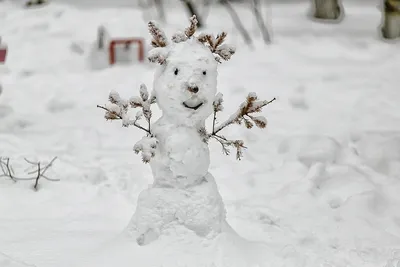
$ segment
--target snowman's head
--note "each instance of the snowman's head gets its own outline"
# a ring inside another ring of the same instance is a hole
[[[181,123],[190,124],[204,121],[213,111],[212,103],[217,91],[217,63],[212,54],[206,47],[195,39],[171,45],[166,61],[157,71],[154,80],[154,88],[158,105],[165,115],[177,120]]]
[[[213,111],[213,103],[217,90],[217,66],[221,58],[227,60],[234,53],[234,49],[228,46],[212,47],[207,40],[217,42],[219,38],[215,39],[209,35],[204,35],[196,38],[192,38],[196,28],[197,21],[195,17],[192,17],[190,27],[186,29],[185,33],[179,33],[173,36],[173,42],[169,43],[161,30],[155,26],[154,22],[149,23],[150,32],[153,36],[153,45],[156,46],[149,54],[149,60],[161,64],[156,72],[154,80],[154,89],[158,105],[165,115],[179,124],[192,125],[202,124],[205,120]]]

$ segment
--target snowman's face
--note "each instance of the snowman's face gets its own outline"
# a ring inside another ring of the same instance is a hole
[[[212,103],[216,94],[217,76],[217,63],[213,55],[210,50],[196,40],[174,44],[169,51],[166,64],[163,64],[158,71],[154,80],[154,88],[156,95],[158,105],[165,115],[181,124],[192,125],[198,124],[204,121],[213,111]]]

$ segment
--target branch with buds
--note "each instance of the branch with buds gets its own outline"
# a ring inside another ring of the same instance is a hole
[[[186,28],[184,32],[181,32],[179,31],[173,35],[171,39],[174,43],[178,43],[183,42],[191,38],[195,33],[197,29],[198,21],[195,15],[193,15],[190,19],[190,23],[189,27]]]
[[[7,177],[11,179],[12,181],[16,182],[22,180],[26,181],[30,180],[34,180],[35,181],[34,186],[33,185],[34,190],[38,190],[39,185],[39,181],[41,178],[45,179],[49,181],[59,181],[59,179],[53,179],[46,176],[45,174],[52,165],[57,158],[58,157],[54,157],[48,164],[44,166],[39,162],[34,162],[29,160],[25,158],[25,161],[32,166],[35,166],[35,169],[32,170],[27,173],[27,175],[31,175],[33,176],[21,177],[15,175],[14,169],[11,164],[10,159],[11,158],[1,158],[0,156],[0,169],[2,173],[0,177]]]
[[[107,120],[122,120],[122,127],[128,127],[132,125],[146,132],[146,136],[141,139],[140,141],[135,144],[134,149],[135,153],[142,152],[142,158],[143,162],[148,163],[155,154],[155,150],[158,142],[151,132],[151,120],[152,114],[150,105],[156,103],[156,97],[153,95],[150,96],[146,86],[143,84],[139,88],[140,96],[130,98],[129,100],[122,99],[116,91],[112,91],[109,95],[109,101],[110,103],[104,106],[97,105],[97,107],[106,111],[104,118]],[[136,114],[134,119],[131,119],[128,114],[129,108],[142,108]],[[147,124],[147,128],[137,123],[144,117]]]
[[[215,54],[215,58],[218,63],[221,63],[221,59],[228,61],[235,52],[236,51],[234,47],[226,44],[223,44],[227,35],[226,31],[219,34],[218,34],[216,38],[213,36],[209,34],[201,34],[196,38],[207,47],[208,47],[213,54]]]
[[[190,24],[183,32],[179,31],[173,35],[171,39],[173,43],[179,43],[184,42],[192,38],[194,38],[207,47],[215,57],[215,59],[218,63],[222,63],[222,60],[228,61],[235,52],[235,48],[234,47],[224,43],[228,33],[224,32],[218,34],[216,38],[210,34],[201,34],[196,37],[195,34],[197,29],[198,21],[194,14],[190,19]],[[148,24],[148,29],[152,37],[151,43],[154,48],[150,50],[148,56],[148,60],[153,63],[157,63],[161,65],[165,64],[169,52],[167,48],[170,44],[163,30],[158,26],[156,22],[150,21]]]
[[[213,119],[212,132],[207,134],[205,128],[201,128],[199,132],[203,139],[207,143],[210,138],[214,138],[216,140],[221,144],[222,148],[224,154],[229,155],[230,151],[229,147],[234,147],[236,150],[236,157],[239,161],[243,155],[243,149],[245,148],[243,140],[229,140],[223,136],[219,134],[220,131],[228,126],[233,124],[237,124],[241,125],[244,124],[246,128],[251,129],[255,125],[259,128],[265,128],[267,124],[267,119],[263,116],[255,116],[252,114],[261,112],[263,107],[267,105],[276,100],[276,97],[269,101],[265,101],[259,100],[255,93],[251,93],[247,96],[246,101],[241,104],[238,110],[234,113],[224,122],[217,126],[216,123],[217,117],[217,113],[223,110],[223,95],[218,92],[213,103],[214,111]]]

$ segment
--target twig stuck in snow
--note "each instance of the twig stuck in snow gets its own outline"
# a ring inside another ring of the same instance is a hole
[[[251,129],[255,125],[259,128],[265,128],[267,124],[267,119],[263,116],[255,116],[251,114],[261,112],[263,107],[267,105],[276,100],[276,97],[269,101],[260,101],[255,93],[250,93],[247,97],[246,101],[242,103],[237,111],[233,114],[224,122],[217,126],[216,121],[217,113],[223,110],[223,96],[220,92],[216,97],[213,103],[214,109],[212,132],[209,134],[207,134],[206,130],[202,128],[199,132],[200,134],[206,142],[211,138],[213,138],[221,144],[223,152],[227,155],[231,154],[230,153],[229,147],[234,147],[236,150],[236,157],[239,161],[243,155],[242,149],[245,148],[243,140],[228,140],[223,136],[218,134],[221,130],[228,126],[232,124],[244,124],[246,128]]]
[[[10,158],[1,158],[0,156],[0,169],[2,173],[0,177],[7,177],[16,182],[20,180],[35,180],[35,183],[33,187],[36,190],[38,190],[39,182],[40,179],[43,178],[50,181],[59,181],[59,179],[52,179],[46,176],[45,174],[47,171],[52,165],[57,158],[58,157],[54,157],[48,164],[43,167],[43,165],[39,162],[34,162],[29,160],[25,158],[26,162],[31,165],[36,166],[36,169],[33,170],[27,173],[29,175],[34,175],[30,177],[20,177],[16,176],[12,166],[10,162]]]

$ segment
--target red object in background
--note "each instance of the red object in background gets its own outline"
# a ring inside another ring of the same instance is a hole
[[[111,65],[115,64],[115,46],[117,45],[124,44],[128,46],[133,43],[137,43],[139,47],[138,50],[138,55],[139,61],[143,62],[144,60],[144,43],[142,38],[132,38],[128,39],[116,39],[111,41],[109,47],[109,61],[110,65]]]
[[[7,48],[6,46],[0,45],[0,63],[5,63],[6,59],[7,52]]]

